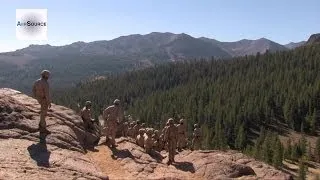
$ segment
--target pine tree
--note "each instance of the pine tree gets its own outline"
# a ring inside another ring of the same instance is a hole
[[[310,149],[312,149],[310,141],[308,144],[308,150],[307,159],[310,161],[314,160],[313,159],[312,150]]]
[[[302,136],[299,141],[299,148],[301,152],[302,153],[298,155],[300,155],[301,158],[301,156],[305,156],[307,152],[307,141],[304,134],[303,136],[302,134]]]
[[[286,159],[293,159],[291,157],[292,153],[292,149],[291,140],[290,137],[287,141],[287,145],[284,156],[285,156]]]
[[[315,108],[313,111],[313,115],[312,115],[310,124],[311,128],[311,134],[313,134],[313,136],[316,132],[316,128],[317,116],[317,111]]]
[[[235,141],[235,147],[238,149],[243,150],[244,146],[245,148],[246,138],[246,134],[244,129],[244,125],[242,124],[240,127],[239,131],[238,132],[237,137]]]
[[[298,179],[301,180],[306,180],[307,171],[307,167],[302,159],[301,158],[299,164]]]
[[[315,151],[314,154],[316,158],[316,161],[319,162],[320,162],[320,137],[318,137],[316,143]]]
[[[276,168],[280,168],[278,167],[282,166],[283,156],[283,147],[278,137],[278,135],[275,139],[275,141],[273,147],[273,157],[272,162],[273,160],[273,164]]]

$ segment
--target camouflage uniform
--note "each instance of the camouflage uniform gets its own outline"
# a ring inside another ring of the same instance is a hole
[[[183,118],[182,120],[181,118],[180,123],[177,127],[178,131],[178,140],[177,145],[179,150],[182,150],[180,149],[185,148],[186,144],[187,133],[185,123]]]
[[[117,126],[120,120],[121,121],[122,121],[123,115],[123,113],[120,107],[120,102],[117,98],[114,102],[114,105],[107,107],[103,112],[103,118],[105,121],[104,125],[106,126],[105,128],[107,139],[108,142],[110,136],[111,144],[114,148],[115,146],[115,139],[117,131]]]
[[[40,133],[43,133],[50,134],[50,131],[47,130],[46,125],[46,120],[45,120],[47,113],[48,110],[51,106],[51,101],[49,89],[49,84],[47,80],[49,79],[50,73],[48,70],[45,70],[41,72],[41,74],[42,78],[37,80],[33,85],[33,90],[32,88],[33,95],[41,106],[40,115],[39,129]]]
[[[135,137],[139,134],[139,130],[141,129],[140,121],[136,121],[136,124],[133,129],[133,136]]]
[[[152,138],[152,129],[148,129],[146,132],[146,135],[144,141],[144,145],[146,152],[146,153],[150,154],[152,150],[154,142]]]
[[[142,126],[140,127],[145,129],[146,128],[146,124],[144,123],[143,123],[140,125]]]
[[[168,143],[165,139],[165,133],[169,126],[169,122],[167,122],[165,127],[164,127],[162,131],[163,137],[163,147],[167,152],[168,150]]]
[[[128,122],[124,122],[123,126],[123,130],[122,135],[123,137],[127,137],[128,135]]]
[[[176,152],[177,138],[177,127],[174,125],[174,121],[171,117],[168,122],[169,122],[169,125],[165,132],[165,139],[168,143],[168,145],[169,159],[167,163],[169,165],[176,161],[174,161],[174,157]]]
[[[157,151],[161,151],[160,145],[160,141],[159,132],[158,130],[155,130],[152,136],[153,140],[153,148]]]
[[[91,103],[92,102],[88,101],[85,103],[85,107],[81,110],[81,117],[84,123],[84,129],[89,133],[95,134],[94,135],[94,136],[86,134],[85,141],[87,146],[94,146],[98,145],[98,143],[100,139],[100,135],[99,128],[97,127],[98,125],[95,126],[94,118],[93,120],[91,117]]]
[[[127,134],[129,137],[134,138],[134,135],[133,132],[134,134],[133,130],[134,124],[132,123],[130,123],[128,130],[128,134]]]
[[[199,150],[201,145],[201,131],[197,123],[196,125],[195,123],[194,128],[192,143],[192,149],[195,150]]]
[[[144,136],[145,130],[143,129],[139,129],[139,133],[136,138],[136,144],[141,147],[144,147]]]

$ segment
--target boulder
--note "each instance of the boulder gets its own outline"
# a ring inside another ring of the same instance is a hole
[[[0,179],[93,179],[108,179],[108,176],[104,175],[99,168],[91,162],[91,159],[86,156],[84,146],[84,138],[87,136],[94,140],[93,135],[86,133],[83,128],[83,123],[80,117],[73,111],[67,108],[53,104],[51,109],[48,113],[46,120],[48,130],[53,133],[45,137],[41,136],[42,140],[40,143],[40,135],[38,131],[39,116],[40,106],[36,100],[12,89],[0,89],[0,152]]]

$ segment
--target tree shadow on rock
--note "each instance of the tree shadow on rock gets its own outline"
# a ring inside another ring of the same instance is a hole
[[[176,162],[172,164],[176,168],[183,171],[188,172],[195,173],[195,169],[193,163],[189,162]]]
[[[117,159],[121,158],[120,159],[128,158],[135,159],[135,158],[132,154],[128,149],[120,150],[114,147],[110,147],[110,149],[112,152],[112,153],[111,157],[116,160]]]
[[[49,161],[50,156],[51,152],[49,151],[48,151],[46,143],[45,136],[40,136],[40,141],[39,143],[30,145],[27,149],[31,158],[37,162],[37,166],[46,167],[48,168],[50,166]]]

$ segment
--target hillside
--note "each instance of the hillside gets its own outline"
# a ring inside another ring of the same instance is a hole
[[[239,41],[233,42],[221,42],[211,39],[205,38],[201,38],[204,40],[213,44],[217,44],[218,45],[223,49],[227,51],[230,55],[234,57],[237,56],[254,55],[258,53],[265,53],[267,50],[271,52],[288,50],[288,48],[284,46],[272,41],[265,38],[261,38],[256,40],[252,40],[244,39]]]
[[[248,157],[236,151],[191,151],[187,150],[178,153],[176,157],[176,162],[170,166],[165,165],[167,154],[164,150],[160,153],[155,152],[154,156],[145,153],[144,149],[131,142],[131,140],[126,138],[121,138],[117,139],[118,147],[111,149],[103,143],[106,139],[102,139],[100,145],[95,149],[91,151],[85,151],[83,146],[84,142],[84,137],[89,134],[84,131],[82,122],[77,114],[73,111],[65,107],[53,104],[51,109],[48,114],[47,121],[48,128],[52,133],[45,137],[41,137],[42,141],[38,142],[40,137],[37,131],[37,124],[39,120],[39,106],[36,100],[12,89],[0,89],[0,150],[6,153],[0,153],[0,179],[12,180],[15,179],[68,179],[80,180],[85,179],[89,180],[124,179],[178,179],[227,179],[231,178],[252,179],[269,179],[290,180],[293,176],[275,169],[271,166]]]
[[[113,99],[120,98],[125,108],[127,113],[151,126],[162,128],[169,116],[179,120],[182,116],[187,119],[189,138],[192,133],[192,127],[194,123],[200,123],[203,134],[202,147],[206,149],[236,149],[241,150],[257,158],[276,166],[282,166],[277,159],[287,150],[287,141],[291,138],[291,146],[294,146],[297,152],[284,157],[297,160],[307,155],[314,162],[319,155],[316,149],[315,141],[319,135],[320,85],[320,77],[318,73],[320,66],[319,60],[320,56],[320,46],[316,44],[301,47],[294,50],[238,58],[234,58],[228,61],[216,60],[172,63],[134,72],[130,72],[117,76],[82,84],[71,90],[54,94],[56,102],[75,109],[78,102],[82,104],[87,100],[93,100],[96,117],[100,114],[105,106],[112,103]],[[309,135],[306,141],[302,136],[292,136],[296,133]],[[300,152],[301,148],[306,149]]]
[[[320,43],[320,33],[316,34],[311,35],[307,42],[307,44],[316,44]]]
[[[296,42],[298,43],[292,42],[291,42],[285,45],[286,48],[290,49],[294,49],[301,46],[305,45],[306,41],[302,41],[300,42]]]
[[[287,48],[281,45],[267,39],[249,40],[233,42],[221,42],[213,39],[203,38],[195,38],[186,34],[161,33],[153,32],[153,33],[142,35],[137,34],[120,37],[109,41],[105,40],[90,42],[75,42],[71,44],[62,46],[40,45],[31,45],[25,48],[17,50],[13,52],[0,53],[0,87],[10,87],[30,94],[30,84],[36,79],[43,68],[48,68],[54,75],[52,82],[52,87],[56,89],[74,86],[80,81],[89,79],[96,76],[105,75],[134,70],[141,69],[163,63],[190,60],[196,58],[210,58],[212,57],[225,59],[234,56],[242,56],[248,54],[264,53],[267,49],[272,52],[280,50],[287,50]]]

